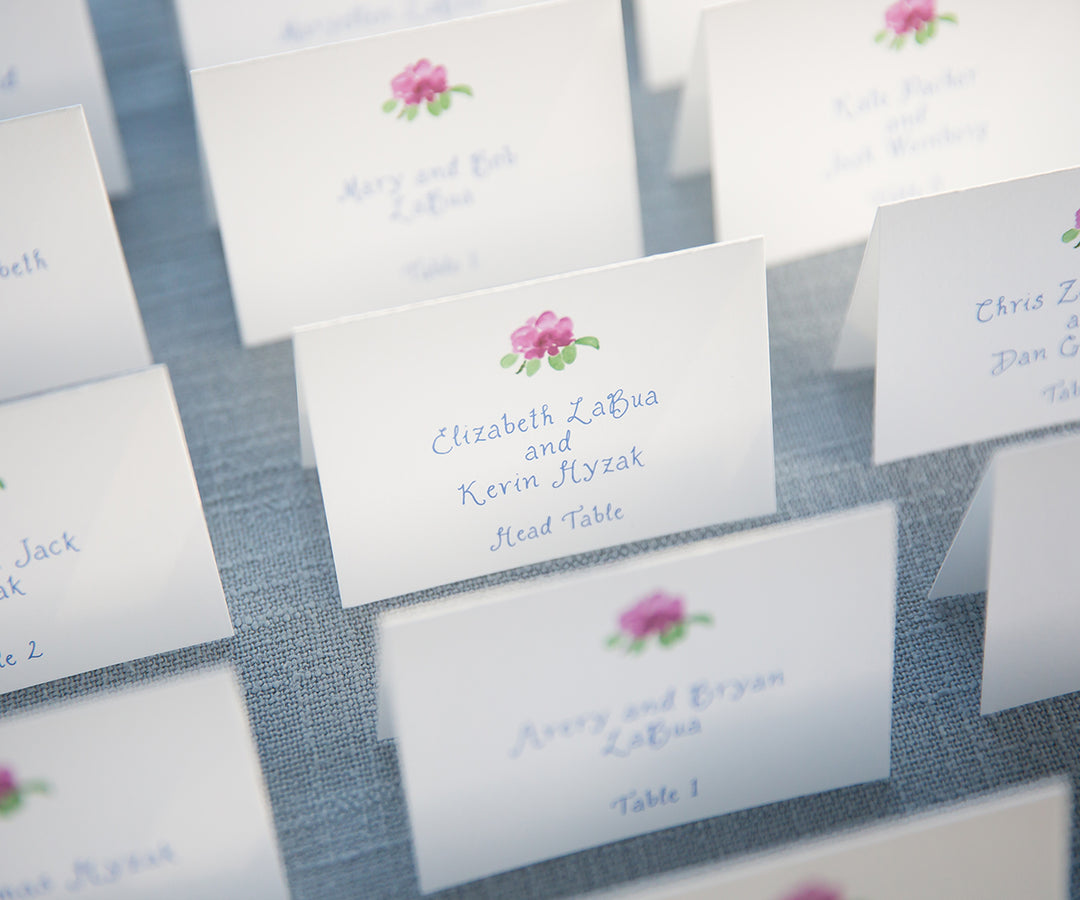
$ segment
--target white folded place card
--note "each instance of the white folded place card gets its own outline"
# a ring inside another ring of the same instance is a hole
[[[186,63],[191,70],[413,27],[525,5],[538,0],[371,0],[232,0],[224,4],[216,0],[175,0]]]
[[[167,900],[252,898],[286,900],[289,894],[245,706],[232,671],[220,670],[113,694],[71,702],[57,708],[0,721],[0,898],[30,898],[61,896]]]
[[[302,421],[310,423],[342,602],[351,606],[556,557],[775,511],[768,331],[762,241],[756,240],[714,245],[299,330],[293,338]]]
[[[837,516],[761,530],[473,600],[390,612],[380,620],[381,678],[389,696],[421,889],[428,892],[619,839],[780,800],[889,776],[895,585],[895,513],[889,504]]]
[[[147,366],[151,358],[134,292],[81,107],[72,107],[0,122],[0,156],[5,171],[3,209],[0,219],[0,328],[6,338],[0,360],[0,401]]]
[[[241,335],[248,345],[288,337],[293,327],[337,317],[637,257],[642,253],[641,222],[620,6],[609,0],[551,0],[514,9],[192,72],[192,82]]]
[[[711,0],[633,0],[635,27],[642,79],[650,91],[661,91],[679,87],[686,78],[690,67],[699,20],[702,10]]]
[[[83,105],[109,194],[125,195],[131,188],[130,175],[86,0],[4,0],[0,41],[0,120],[75,105]],[[21,181],[38,188],[45,186],[7,163],[6,155],[0,155],[5,161],[5,192]]]
[[[0,432],[6,436],[0,449],[0,693],[133,659],[230,636],[232,630],[167,370],[158,366],[136,374],[0,405]]]
[[[735,864],[602,895],[633,900],[900,900],[1066,900],[1069,896],[1071,809],[1071,789],[1066,779],[1055,779],[842,835],[800,844]]]
[[[1080,690],[1080,611],[1076,603],[1076,511],[1080,503],[1080,490],[1074,475],[1080,463],[1080,437],[1072,436],[1000,450],[995,454],[961,524],[930,592],[930,599],[986,591],[986,617],[981,708],[985,714]]]
[[[882,206],[878,211],[835,358],[838,369],[875,365],[874,458],[880,463],[1080,418],[1080,228],[1080,167]]]
[[[1074,36],[1080,32],[1080,5],[1072,0],[1030,0],[1020,13],[1008,0],[738,0],[730,0],[704,11],[694,73],[684,93],[672,166],[677,175],[711,169],[717,238],[765,234],[771,264],[865,241],[877,207],[882,203],[1077,165],[1080,120],[1060,114],[1073,106]]]

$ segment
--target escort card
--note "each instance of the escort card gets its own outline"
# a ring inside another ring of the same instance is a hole
[[[1080,437],[1072,436],[997,451],[973,499],[930,592],[930,599],[985,591],[987,595],[981,709],[985,714],[1080,690],[1080,659],[1075,649],[1080,641],[1080,611],[1076,605],[1075,523],[1080,491],[1074,474],[1080,462]]]
[[[0,693],[117,663],[230,636],[233,632],[168,376],[163,366],[139,373],[0,406],[0,546]]]
[[[649,90],[655,92],[679,87],[685,81],[691,63],[700,15],[709,0],[634,0],[634,18],[642,79]]]
[[[390,701],[421,889],[428,892],[600,844],[783,799],[889,777],[895,577],[895,513],[884,506],[702,543],[653,557],[474,600],[391,612],[381,620],[382,676]]]
[[[113,195],[127,194],[131,188],[130,176],[86,0],[5,0],[3,7],[3,26],[0,30],[0,120],[75,105],[84,106],[108,192]],[[31,188],[40,188],[46,185],[9,166],[5,155],[0,155],[4,159],[5,191],[14,183],[24,182]],[[6,215],[9,207],[6,201],[3,208]]]
[[[227,5],[213,0],[175,0],[185,58],[191,70],[264,56],[526,5],[537,0],[232,0]]]
[[[629,900],[842,900],[1067,900],[1069,892],[1071,809],[1070,786],[1064,779],[1045,781],[1035,785],[845,835],[801,844],[745,862],[687,876],[674,877],[646,886],[604,894]]]
[[[876,364],[874,440],[875,461],[880,463],[1080,418],[1080,167],[1057,172],[883,206],[878,211],[837,352],[838,368]]]
[[[352,606],[543,560],[775,511],[768,331],[762,241],[756,240],[716,245],[303,329],[293,339],[302,419],[309,419],[343,605]]]
[[[0,357],[0,401],[147,366],[152,360],[129,275],[81,107],[69,108],[0,122],[0,157],[3,161],[3,213],[0,217],[0,328],[6,338]]]
[[[25,898],[79,895],[107,898],[178,900],[194,897],[222,900],[243,897],[283,900],[289,896],[255,748],[251,739],[245,706],[232,672],[223,670],[73,703],[46,712],[11,718],[0,724],[0,897]]]
[[[293,327],[337,317],[641,256],[641,225],[620,5],[609,0],[553,0],[549,2],[194,72],[192,81],[241,335],[248,345],[288,337]]]
[[[715,219],[718,239],[765,234],[770,265],[866,240],[876,207],[891,201],[1077,165],[1080,121],[1059,114],[1073,105],[1074,36],[1080,31],[1080,5],[1070,0],[1033,0],[1021,10],[1006,0],[824,0],[730,0],[703,13],[695,73],[684,96],[672,165],[677,175],[707,170],[711,159]]]

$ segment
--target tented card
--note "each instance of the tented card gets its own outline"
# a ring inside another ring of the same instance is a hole
[[[687,76],[690,67],[701,10],[709,4],[709,0],[634,0],[634,17],[642,80],[651,91],[662,91],[680,86]]]
[[[84,107],[106,185],[111,195],[127,194],[131,188],[130,176],[94,31],[86,0],[3,0],[0,22],[0,120],[75,105]],[[40,182],[9,166],[4,155],[5,192],[12,182],[24,181],[33,186],[41,186]]]
[[[288,337],[293,327],[343,316],[638,257],[642,251],[641,224],[620,5],[609,0],[552,0],[518,8],[192,72],[192,82],[241,334],[248,344]]]
[[[879,208],[837,352],[837,367],[850,368],[875,364],[874,456],[879,463],[1080,418],[1080,167],[1066,170],[887,205]]]
[[[381,674],[390,700],[421,888],[427,892],[619,839],[780,800],[889,776],[895,565],[895,514],[884,505],[847,514],[744,534],[468,602],[389,613],[381,622]]]
[[[298,330],[294,340],[301,420],[309,420],[343,605],[352,606],[518,566],[621,543],[773,512],[775,504],[768,333],[762,242],[715,245]]]
[[[1080,464],[1080,437],[1072,436],[997,451],[977,490],[933,586],[930,598],[986,591],[986,618],[981,706],[984,714],[1080,690],[1080,613],[1076,601],[1077,563],[1075,540],[1080,491],[1074,474]]]
[[[130,900],[150,897],[160,900],[258,898],[262,900],[286,900],[289,894],[245,706],[232,671],[220,670],[116,694],[73,702],[62,707],[3,721],[0,730],[0,896],[12,898],[75,896]]]
[[[151,358],[135,296],[81,107],[71,107],[0,122],[0,158],[3,162],[3,199],[0,220],[0,328],[6,340],[0,358],[0,401],[147,366]]]
[[[717,239],[765,234],[771,264],[865,241],[877,207],[883,203],[1077,165],[1080,119],[1060,115],[1073,106],[1074,36],[1080,32],[1080,5],[1073,0],[1032,0],[1019,9],[1009,0],[730,0],[703,12],[694,76],[684,92],[672,169],[680,175],[707,169],[711,160]]]
[[[186,62],[190,70],[413,27],[525,5],[539,0],[231,0],[226,5],[217,0],[175,0]]]
[[[0,512],[0,693],[109,665],[232,635],[231,624],[166,369],[156,367],[128,376],[0,405]]]
[[[805,843],[714,870],[660,880],[653,884],[604,894],[605,898],[628,900],[883,900],[1065,900],[1069,897],[1071,807],[1070,788],[1066,780],[1052,780],[849,834]]]

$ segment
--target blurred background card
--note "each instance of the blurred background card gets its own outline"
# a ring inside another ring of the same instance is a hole
[[[0,120],[76,105],[84,107],[103,176],[110,196],[126,195],[131,189],[131,179],[93,26],[86,0],[4,0],[0,7]],[[7,175],[34,186],[41,186],[36,179],[24,176],[1,155]]]
[[[192,72],[199,126],[206,152],[241,336],[248,345],[285,338],[299,325],[641,256],[642,232],[620,4],[606,0],[557,0],[489,14]]]
[[[150,352],[125,259],[81,106],[67,108],[0,122],[0,156],[6,174],[0,220],[0,328],[5,338],[0,358],[0,400],[51,389],[150,365]]]
[[[286,900],[289,895],[256,750],[249,731],[247,712],[234,674],[226,669],[70,703],[60,707],[5,719],[0,726],[0,897],[75,896],[167,900],[258,898],[262,900]]]
[[[695,76],[687,83],[672,168],[681,175],[711,167],[716,240],[764,234],[770,265],[865,241],[877,207],[882,203],[1077,165],[1080,120],[1061,112],[1074,107],[1075,35],[1080,33],[1080,5],[1073,0],[1032,0],[1021,7],[1007,0],[829,0],[734,0],[708,8],[702,17]]]

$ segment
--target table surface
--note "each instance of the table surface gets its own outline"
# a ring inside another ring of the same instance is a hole
[[[247,350],[239,342],[220,240],[203,207],[193,115],[175,20],[169,0],[92,0],[91,8],[137,189],[113,207],[154,356],[170,370],[236,634],[232,639],[108,668],[0,697],[0,716],[229,662],[241,678],[294,898],[408,897],[417,895],[405,801],[393,744],[375,740],[375,629],[380,612],[483,586],[642,553],[760,524],[708,528],[453,585],[357,609],[341,609],[317,475],[300,467],[293,362],[288,342]],[[876,468],[871,461],[872,372],[836,374],[828,366],[862,253],[855,247],[768,270],[768,290],[778,512],[766,521],[786,521],[889,499],[898,506],[899,535],[891,779],[735,813],[582,852],[444,892],[453,897],[523,896],[562,897],[729,858],[1058,773],[1080,774],[1080,695],[1074,694],[984,718],[978,713],[985,595],[930,602],[927,592],[993,449],[1023,437],[983,443]],[[709,178],[671,183],[664,170],[677,104],[676,94],[649,95],[640,85],[629,0],[623,0],[647,253],[705,244],[713,237]],[[1073,896],[1080,899],[1074,808]]]

